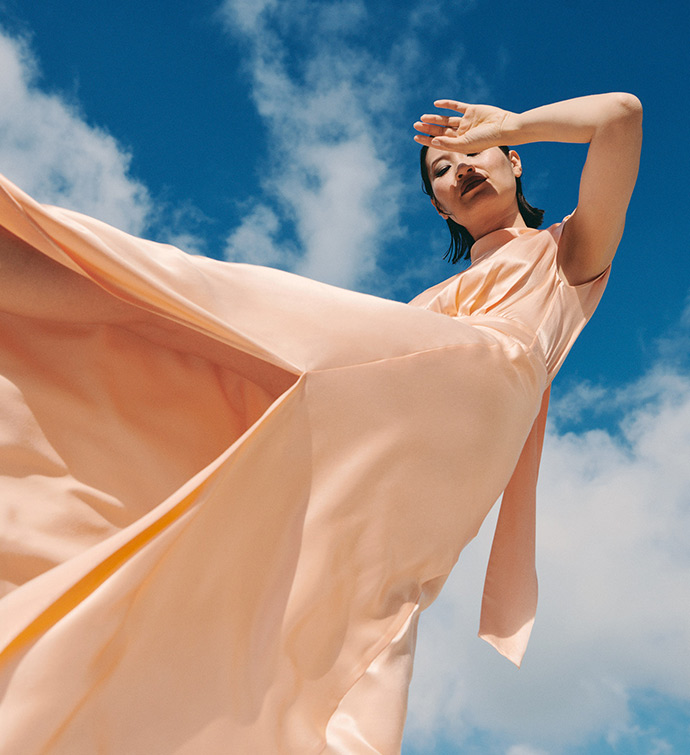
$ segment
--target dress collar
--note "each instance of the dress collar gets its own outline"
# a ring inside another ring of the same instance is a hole
[[[526,227],[510,227],[508,228],[498,229],[487,234],[474,242],[470,250],[470,255],[472,263],[496,250],[514,238],[530,233],[537,233],[538,229]]]

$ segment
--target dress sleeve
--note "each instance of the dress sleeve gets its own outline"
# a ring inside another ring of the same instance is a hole
[[[550,261],[552,293],[551,300],[537,331],[537,335],[546,360],[547,371],[551,380],[558,372],[578,336],[595,311],[607,285],[611,268],[611,264],[595,278],[587,282],[577,285],[570,285],[558,271],[557,256],[557,246],[566,218],[563,222],[554,226],[549,230],[557,243],[553,248],[553,256]]]

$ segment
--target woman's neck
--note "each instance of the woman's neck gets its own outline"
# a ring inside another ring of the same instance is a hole
[[[526,228],[527,226],[517,207],[499,216],[495,216],[475,230],[468,228],[468,230],[474,239],[476,241],[494,231],[506,228]]]

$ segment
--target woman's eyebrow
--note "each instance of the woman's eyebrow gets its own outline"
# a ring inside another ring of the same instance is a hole
[[[448,159],[448,155],[444,153],[438,157],[433,161],[432,162],[430,168],[433,169],[438,162],[444,159]]]

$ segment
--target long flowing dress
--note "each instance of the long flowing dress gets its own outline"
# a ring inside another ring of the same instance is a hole
[[[535,613],[534,495],[549,384],[604,291],[607,275],[575,288],[561,279],[555,261],[561,224],[542,231],[518,228],[495,231],[473,245],[471,266],[406,305],[340,289],[272,269],[219,262],[135,238],[75,212],[40,205],[4,179],[0,185],[0,223],[7,231],[88,281],[104,302],[117,297],[132,316],[117,322],[76,322],[0,313],[0,548],[4,597],[0,601],[0,753],[110,753],[120,755],[311,753],[395,753],[400,748],[419,612],[434,600],[465,544],[473,538],[491,506],[504,493],[485,586],[480,633],[517,664],[521,660]]]

